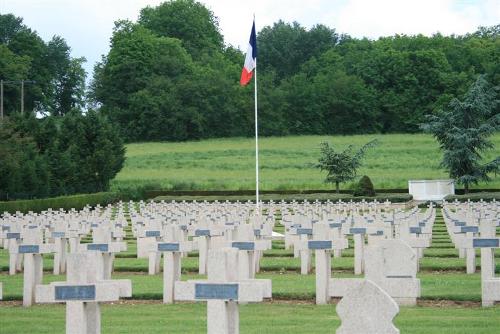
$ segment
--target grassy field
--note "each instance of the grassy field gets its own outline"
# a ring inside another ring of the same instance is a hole
[[[102,305],[102,333],[206,333],[206,307],[203,303],[167,305],[157,303],[153,304],[123,305]],[[307,333],[334,333],[340,322],[336,314],[335,305],[318,306],[306,304],[265,303],[263,304],[251,304],[240,306],[240,333],[298,334]],[[450,308],[426,307],[402,308],[395,320],[395,324],[404,334],[488,334],[497,333],[500,326],[499,306],[490,309],[454,307]],[[26,333],[64,333],[64,307],[60,305],[43,305],[25,309],[19,306],[10,306],[0,307],[0,334]]]
[[[407,188],[408,179],[430,179],[447,178],[447,173],[439,167],[442,155],[435,140],[429,135],[418,134],[412,135],[373,135],[339,136],[334,137],[318,136],[274,137],[260,139],[260,167],[261,189],[266,190],[311,189],[328,189],[332,187],[323,183],[324,175],[318,170],[311,167],[319,159],[319,142],[328,141],[338,148],[352,144],[358,147],[374,138],[379,139],[379,145],[369,151],[364,166],[360,169],[359,175],[369,175],[376,188]],[[127,145],[127,160],[123,169],[112,182],[112,189],[152,184],[158,188],[180,190],[246,190],[255,188],[255,170],[254,141],[250,138],[233,138],[180,143],[139,143]],[[500,133],[493,137],[495,148],[486,155],[485,160],[500,155]],[[500,188],[500,175],[490,183],[479,185],[484,188]],[[343,188],[350,188],[352,184],[346,184]]]

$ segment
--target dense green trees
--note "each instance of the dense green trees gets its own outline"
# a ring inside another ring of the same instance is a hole
[[[125,153],[122,140],[117,135],[117,131],[105,118],[94,111],[90,110],[84,115],[77,111],[73,111],[61,117],[51,116],[41,120],[35,118],[33,114],[15,115],[5,120],[0,127],[0,200],[19,198],[45,197],[65,194],[97,192],[107,190],[109,186],[109,182],[123,166]]]
[[[40,112],[46,114],[61,115],[76,107],[83,107],[85,97],[85,79],[86,75],[81,64],[86,60],[82,58],[71,58],[70,49],[65,40],[58,36],[54,36],[50,41],[44,42],[37,33],[23,24],[22,19],[10,14],[0,15],[0,79],[9,81],[34,80],[35,84],[25,87],[25,110]],[[4,86],[4,113],[9,115],[20,110],[20,84],[9,84]]]
[[[480,28],[476,33],[463,36],[444,36],[437,34],[431,37],[399,35],[372,40],[351,38],[323,25],[307,29],[298,24],[280,21],[264,28],[258,33],[259,96],[260,134],[266,135],[309,134],[341,134],[387,132],[416,132],[426,116],[445,106],[455,97],[462,95],[479,74],[484,74],[493,85],[500,85],[500,43],[498,27]],[[184,140],[214,137],[247,136],[253,134],[253,86],[238,87],[244,55],[233,47],[225,45],[215,15],[195,0],[171,0],[158,6],[144,8],[137,23],[119,22],[114,30],[110,52],[96,68],[91,89],[92,100],[113,122],[118,124],[126,141],[155,140]]]

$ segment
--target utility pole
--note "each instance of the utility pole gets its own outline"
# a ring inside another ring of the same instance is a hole
[[[0,80],[0,115],[2,122],[4,117],[3,102],[3,80]]]
[[[21,114],[25,113],[24,112],[24,85],[27,84],[35,84],[36,82],[37,81],[29,80],[0,80],[0,119],[3,119],[4,115],[4,84],[9,84],[16,85],[20,83],[21,85]]]
[[[24,80],[21,80],[21,115],[23,115],[24,111]]]

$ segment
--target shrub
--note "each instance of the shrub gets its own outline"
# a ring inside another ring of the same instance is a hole
[[[368,176],[364,175],[359,181],[354,190],[353,195],[356,196],[367,196],[372,197],[376,195],[373,184]]]

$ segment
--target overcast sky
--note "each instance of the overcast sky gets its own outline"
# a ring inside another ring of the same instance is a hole
[[[308,28],[315,24],[321,23],[336,29],[340,33],[346,33],[352,36],[374,38],[397,34],[418,34],[431,35],[436,32],[444,34],[462,34],[475,31],[478,26],[492,26],[500,23],[500,0],[262,0],[201,0],[219,19],[221,30],[226,42],[246,50],[250,31],[252,18],[255,12],[257,30],[280,19],[289,22],[296,21]],[[72,48],[72,56],[77,57],[85,57],[88,61],[85,67],[90,76],[95,62],[108,52],[113,23],[116,19],[129,19],[135,21],[142,7],[159,5],[163,0],[0,0],[0,14],[12,13],[23,18],[26,25],[37,31],[44,40],[48,40],[54,35],[63,36]]]

